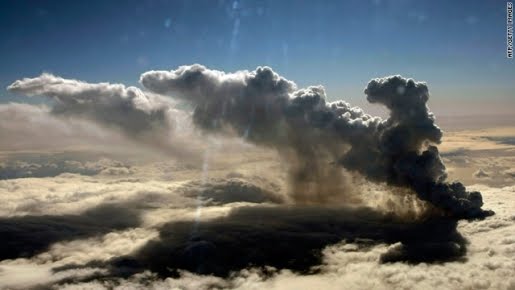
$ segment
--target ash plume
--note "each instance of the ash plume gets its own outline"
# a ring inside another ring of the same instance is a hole
[[[195,107],[193,118],[195,124],[206,131],[240,135],[255,144],[276,148],[291,163],[292,191],[295,199],[304,200],[317,195],[321,201],[350,188],[345,185],[344,172],[358,173],[371,181],[413,190],[421,200],[427,201],[454,218],[482,218],[494,212],[482,210],[483,201],[480,192],[468,192],[460,182],[446,182],[446,171],[436,146],[441,142],[442,134],[426,104],[429,97],[427,84],[398,76],[393,76],[371,80],[364,91],[369,102],[383,105],[391,111],[387,120],[371,116],[343,101],[327,102],[324,88],[318,85],[298,90],[295,83],[277,74],[270,67],[259,67],[253,71],[241,71],[230,73],[209,69],[201,65],[197,65],[183,66],[171,71],[150,71],[142,74],[140,81],[143,86],[152,92],[169,95],[192,103]]]
[[[34,78],[26,78],[16,81],[7,87],[10,92],[24,94],[30,96],[44,96],[55,101],[50,111],[54,116],[73,117],[92,121],[105,127],[118,129],[127,136],[150,143],[164,143],[169,136],[174,122],[171,106],[164,101],[154,96],[147,94],[135,87],[127,87],[121,84],[101,83],[89,83],[72,79],[66,79],[46,73]]]

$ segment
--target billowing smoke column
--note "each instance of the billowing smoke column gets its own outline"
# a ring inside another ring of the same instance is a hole
[[[326,160],[335,161],[349,171],[359,173],[371,181],[385,183],[414,190],[420,199],[427,201],[455,218],[481,218],[493,212],[481,210],[482,200],[480,192],[467,192],[462,183],[446,183],[445,169],[436,146],[441,141],[442,131],[435,125],[433,116],[426,105],[429,96],[427,84],[397,76],[371,80],[364,91],[369,102],[382,104],[390,110],[390,117],[385,120],[365,114],[361,109],[342,101],[330,103],[325,101],[325,92],[321,85],[298,90],[293,82],[280,76],[267,67],[259,67],[254,71],[241,71],[229,73],[208,69],[200,65],[183,66],[171,71],[150,71],[143,74],[139,81],[148,89],[159,94],[168,94],[188,101],[196,105],[193,117],[196,125],[205,130],[239,134],[255,144],[275,147],[283,152],[292,152],[295,157],[293,175],[296,182],[306,182],[297,188],[311,188],[308,193],[316,194],[321,188],[327,192],[342,189],[338,178]]]

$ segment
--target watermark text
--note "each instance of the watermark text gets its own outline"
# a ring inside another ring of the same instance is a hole
[[[507,49],[506,54],[507,52],[507,58],[512,59],[513,57],[513,6],[512,2],[507,2],[507,12],[506,16],[507,22],[507,34],[506,39]]]

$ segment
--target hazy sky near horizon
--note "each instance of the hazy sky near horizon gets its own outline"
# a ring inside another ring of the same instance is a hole
[[[430,106],[439,114],[510,114],[515,112],[515,61],[506,59],[506,1],[395,1],[273,1],[269,0],[137,1],[10,1],[1,0],[0,5],[0,85],[4,88],[17,79],[36,76],[43,72],[91,82],[119,82],[129,85],[136,85],[140,74],[151,69],[173,69],[180,65],[198,63],[223,71],[251,70],[260,65],[269,65],[277,72],[303,86],[321,84],[325,86],[331,99],[344,99],[356,105],[363,105],[366,101],[362,90],[371,78],[397,74],[428,82],[431,94]],[[0,93],[0,102],[28,102],[27,98],[10,94],[3,89]],[[36,98],[30,102],[38,102],[43,100]]]

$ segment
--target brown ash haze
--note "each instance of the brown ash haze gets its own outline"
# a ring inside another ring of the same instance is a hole
[[[0,286],[9,289],[39,288],[64,289],[104,288],[253,289],[284,286],[292,279],[323,287],[334,275],[351,288],[413,288],[412,277],[391,282],[385,272],[410,270],[422,272],[425,266],[436,272],[446,263],[454,267],[468,267],[469,248],[477,257],[478,248],[461,233],[481,233],[480,228],[502,229],[511,218],[501,206],[501,217],[484,208],[480,187],[492,193],[492,188],[476,186],[470,191],[460,182],[450,180],[438,147],[444,135],[428,108],[429,90],[425,83],[397,75],[370,80],[363,91],[370,103],[383,105],[390,112],[386,119],[370,115],[344,101],[329,102],[322,86],[302,88],[267,67],[228,73],[193,64],[168,71],[147,71],[139,78],[143,89],[108,83],[88,83],[47,74],[15,81],[7,89],[13,93],[50,98],[50,107],[19,104],[0,105],[3,117],[9,115],[0,126],[0,134],[18,142],[25,136],[46,150],[49,140],[39,144],[40,135],[31,133],[30,122],[51,128],[59,148],[69,148],[68,139],[93,147],[102,143],[102,150],[94,149],[80,155],[49,152],[35,158],[28,153],[7,156],[0,168],[1,195],[5,200],[0,219],[0,274],[5,280]],[[382,280],[373,285],[350,279],[344,269],[350,270],[358,264],[365,268],[360,273],[376,273]],[[497,275],[506,275],[509,265],[502,261]],[[473,280],[468,288],[494,288],[493,283],[482,287]],[[422,288],[438,287],[423,279]],[[503,246],[515,244],[505,236]],[[465,282],[456,280],[448,285],[460,285]]]

